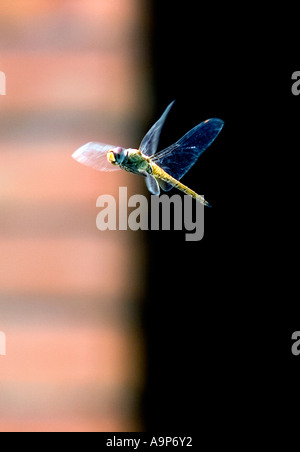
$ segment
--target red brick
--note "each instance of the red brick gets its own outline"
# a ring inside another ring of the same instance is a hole
[[[135,60],[123,51],[116,54],[93,52],[89,53],[85,52],[68,52],[30,53],[18,52],[1,55],[1,69],[6,75],[7,84],[5,97],[1,99],[0,107],[2,111],[17,110],[44,110],[64,108],[91,109],[101,109],[109,114],[134,113],[139,107],[141,91],[139,94],[137,73],[134,69]]]
[[[7,346],[7,353],[5,357],[0,357],[0,400],[4,383],[20,387],[25,384],[40,384],[67,386],[71,388],[88,385],[93,385],[100,388],[121,387],[128,385],[129,387],[140,386],[142,378],[143,371],[139,357],[141,338],[138,334],[134,335],[124,330],[116,329],[113,324],[99,326],[95,328],[87,326],[72,326],[68,327],[56,326],[55,321],[50,323],[48,327],[33,327],[29,330],[24,325],[5,327]],[[0,412],[4,411],[2,406]]]
[[[83,142],[78,141],[62,144],[43,144],[43,148],[38,144],[27,148],[23,145],[3,144],[4,151],[0,153],[0,200],[13,202],[32,201],[38,201],[45,204],[49,201],[89,201],[96,205],[96,200],[100,194],[111,194],[117,198],[119,186],[129,186],[128,193],[134,193],[134,190],[144,191],[144,184],[143,179],[123,171],[109,172],[100,172],[84,166],[72,159],[71,155]],[[123,139],[115,137],[116,144]]]
[[[123,294],[125,299],[138,291],[141,283],[138,268],[138,249],[134,249],[132,241],[124,241],[118,233],[103,233],[99,232],[99,239],[81,237],[35,238],[27,237],[14,239],[0,238],[0,284],[2,292],[22,293],[26,294],[44,292],[50,294],[66,294],[91,295],[98,293],[105,297],[106,293],[111,296]]]
[[[67,418],[59,417],[41,420],[39,417],[22,419],[17,418],[15,419],[0,418],[0,432],[81,432],[131,432],[142,431],[141,428],[135,419],[129,419],[128,416],[121,417],[116,415],[106,416],[80,417],[75,417],[71,414]]]

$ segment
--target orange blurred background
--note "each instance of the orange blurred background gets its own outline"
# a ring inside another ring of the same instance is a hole
[[[99,232],[96,227],[96,199],[101,194],[111,194],[117,197],[119,186],[128,186],[128,195],[144,190],[143,181],[124,172],[100,173],[80,165],[71,158],[73,151],[86,142],[95,140],[127,147],[138,145],[151,109],[145,37],[147,32],[147,0],[67,0],[63,2],[51,0],[25,0],[0,3],[0,70],[6,74],[6,95],[0,98],[0,331],[5,332],[7,344],[6,356],[0,356],[0,431],[140,431],[143,427],[139,410],[139,399],[144,382],[143,340],[139,320],[139,301],[144,297],[145,255],[141,252],[143,237],[140,233],[127,231]]]

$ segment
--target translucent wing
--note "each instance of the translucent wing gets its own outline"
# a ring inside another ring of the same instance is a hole
[[[140,145],[140,149],[142,153],[148,156],[151,156],[156,152],[157,148],[162,127],[169,112],[175,101],[174,101],[169,104],[169,105],[164,112],[160,118],[151,128],[144,137]]]
[[[151,193],[155,195],[159,195],[160,193],[160,189],[157,181],[152,175],[148,174],[146,176],[146,184],[148,189]]]
[[[160,180],[158,180],[158,183],[162,190],[164,191],[168,191],[172,189],[173,187],[174,189],[173,185],[170,184],[164,181]]]
[[[154,162],[172,176],[178,180],[182,178],[196,162],[199,157],[215,139],[221,130],[224,124],[222,120],[216,118],[212,118],[201,123],[192,129],[174,144],[154,155],[151,160]],[[160,183],[161,188],[166,191],[172,188],[171,184]]]
[[[116,146],[94,142],[89,142],[76,150],[72,156],[76,161],[85,165],[101,171],[111,171],[120,170],[119,166],[111,164],[107,159],[107,152],[112,149],[116,148]]]

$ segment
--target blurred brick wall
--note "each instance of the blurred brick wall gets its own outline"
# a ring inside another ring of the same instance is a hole
[[[6,74],[6,96],[0,96],[0,330],[6,334],[7,356],[0,356],[0,431],[128,431],[141,429],[138,408],[139,392],[143,383],[142,337],[139,329],[137,301],[144,294],[142,285],[144,261],[140,234],[127,231],[99,232],[96,228],[96,199],[101,193],[117,195],[119,186],[127,186],[129,195],[143,190],[140,179],[123,172],[99,173],[72,161],[71,153],[87,141],[96,140],[129,147],[137,144],[149,106],[143,45],[146,22],[146,2],[138,0],[67,0],[63,2],[52,0],[22,0],[15,2],[0,2],[0,70]]]

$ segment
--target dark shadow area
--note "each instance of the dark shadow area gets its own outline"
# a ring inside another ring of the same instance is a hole
[[[205,230],[203,240],[188,243],[180,231],[149,231],[147,238],[150,252],[147,297],[143,312],[143,319],[147,340],[147,385],[143,400],[143,406],[146,429],[150,431],[194,431],[230,423],[246,427],[245,417],[255,406],[258,426],[263,425],[263,419],[276,413],[274,394],[281,378],[284,385],[293,378],[288,372],[295,373],[295,367],[285,367],[291,358],[289,348],[292,325],[291,312],[299,313],[299,309],[292,305],[284,284],[289,268],[282,268],[285,249],[278,241],[284,221],[282,216],[274,213],[283,208],[283,192],[295,179],[287,180],[286,165],[288,161],[289,174],[293,174],[291,149],[297,136],[289,121],[296,122],[296,98],[290,95],[290,76],[297,66],[287,65],[287,56],[278,44],[274,28],[269,29],[273,40],[263,39],[264,29],[253,12],[248,11],[247,20],[235,20],[236,14],[228,8],[224,12],[214,4],[209,7],[193,8],[184,4],[153,1],[152,57],[155,94],[155,120],[170,102],[176,100],[161,134],[160,149],[168,146],[201,121],[217,116],[225,121],[224,128],[216,140],[184,178],[183,182],[205,197],[213,206],[205,209]],[[279,159],[285,139],[288,143],[284,162]],[[249,23],[255,23],[255,37]],[[282,393],[277,392],[278,400],[282,402]]]

